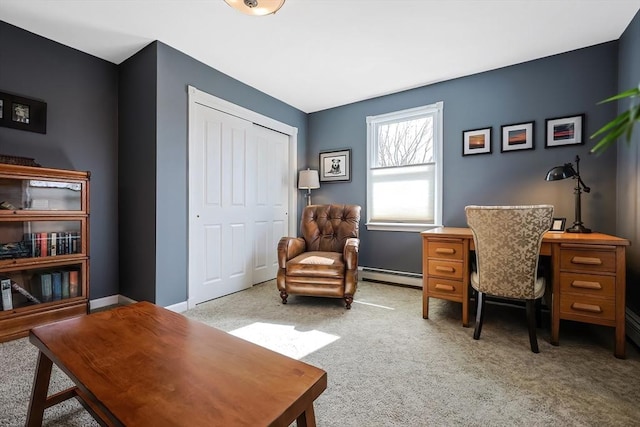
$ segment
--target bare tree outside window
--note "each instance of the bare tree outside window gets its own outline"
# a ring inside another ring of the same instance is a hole
[[[378,125],[377,156],[377,167],[388,167],[412,165],[429,163],[433,163],[433,117],[421,117],[421,118]]]

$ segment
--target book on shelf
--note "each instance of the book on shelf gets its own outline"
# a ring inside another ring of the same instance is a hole
[[[2,295],[2,304],[3,310],[12,310],[13,308],[11,280],[8,278],[2,278],[0,281],[0,288]]]
[[[48,249],[48,242],[47,233],[45,232],[41,232],[39,233],[38,234],[39,246],[40,250],[40,254],[39,256],[43,257],[48,255],[49,254]]]
[[[75,297],[79,296],[79,271],[77,270],[73,270],[69,271],[69,296],[71,297]]]
[[[52,290],[52,297],[54,301],[62,299],[62,279],[61,272],[53,272],[52,274],[51,272]]]
[[[66,270],[61,272],[62,280],[62,299],[66,299],[70,297],[70,290],[69,271],[66,271]]]
[[[57,255],[57,233],[55,232],[51,232],[53,233],[49,233],[49,253],[52,257]]]
[[[28,300],[37,304],[41,303],[41,301],[21,286],[16,283],[17,282],[12,282],[11,287],[15,290],[22,295],[28,299]]]
[[[53,300],[52,277],[51,273],[40,273],[41,289],[41,296],[43,302],[49,302]]]

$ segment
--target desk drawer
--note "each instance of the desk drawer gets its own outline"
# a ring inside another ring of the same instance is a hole
[[[601,323],[597,320],[606,321],[615,321],[615,299],[606,299],[570,294],[562,294],[560,300],[560,308],[561,318],[588,322],[593,320],[593,323]]]
[[[600,272],[616,272],[616,255],[615,251],[582,250],[576,249],[562,249],[560,254],[561,260],[561,270],[574,270]]]
[[[430,297],[434,294],[445,296],[455,296],[462,299],[462,290],[463,282],[438,278],[429,277],[427,287],[428,285],[428,293]]]
[[[615,295],[615,288],[616,280],[614,276],[608,276],[592,274],[568,273],[560,272],[560,291],[563,295],[566,293],[572,293],[605,298],[613,298]]]
[[[428,244],[428,248],[427,255],[429,258],[452,259],[459,260],[463,260],[463,246],[462,242],[450,242],[429,240]]]
[[[433,276],[449,278],[456,279],[462,279],[463,275],[463,263],[461,262],[438,260],[428,259],[428,275]]]

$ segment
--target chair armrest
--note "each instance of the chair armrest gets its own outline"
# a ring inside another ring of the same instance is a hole
[[[343,251],[343,257],[345,264],[347,270],[352,270],[357,269],[358,265],[359,238],[348,238],[345,243]]]
[[[277,247],[278,259],[278,263],[280,268],[286,268],[286,262],[291,259],[299,255],[305,251],[306,247],[306,243],[304,239],[299,237],[296,238],[292,237],[282,237],[279,242]]]

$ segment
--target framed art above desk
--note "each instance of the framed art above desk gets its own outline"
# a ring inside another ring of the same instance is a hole
[[[551,306],[551,344],[558,345],[560,320],[564,319],[607,326],[615,328],[615,357],[625,358],[625,297],[626,275],[625,265],[626,247],[631,243],[626,239],[600,233],[557,233],[547,232],[543,238],[539,255],[550,256],[552,297]],[[469,280],[474,242],[470,228],[440,227],[420,233],[423,240],[423,318],[428,319],[429,298],[439,298],[462,303],[462,324],[469,327]]]

